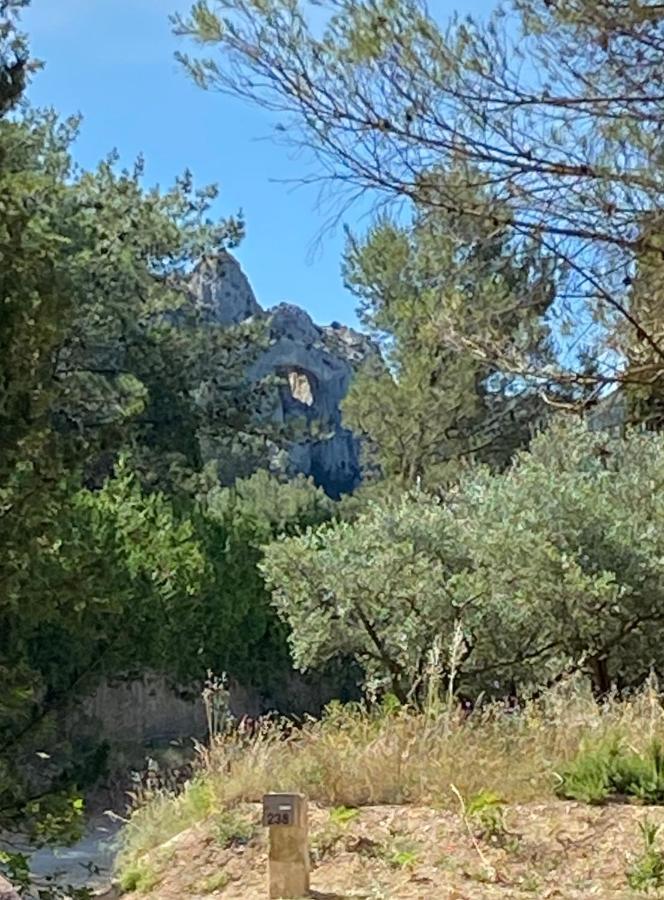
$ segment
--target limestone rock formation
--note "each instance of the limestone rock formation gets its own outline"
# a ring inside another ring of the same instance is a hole
[[[236,260],[227,251],[222,251],[216,256],[204,259],[192,274],[190,281],[190,289],[198,310],[204,321],[225,325],[237,324],[262,312],[247,278]]]
[[[203,261],[191,278],[190,287],[193,301],[205,320],[225,325],[236,324],[251,318],[264,318],[269,332],[269,345],[250,368],[249,375],[255,381],[275,373],[283,378],[278,400],[271,414],[277,423],[300,419],[303,435],[292,443],[289,453],[290,469],[311,477],[334,498],[357,487],[361,477],[359,439],[341,424],[340,404],[347,392],[354,372],[371,355],[378,353],[376,346],[369,338],[336,322],[324,327],[316,325],[304,310],[292,304],[283,303],[265,312],[257,302],[248,280],[233,257],[225,251],[217,257]]]

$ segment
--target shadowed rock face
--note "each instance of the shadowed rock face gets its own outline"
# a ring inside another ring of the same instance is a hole
[[[227,325],[236,324],[253,317],[266,319],[269,331],[269,346],[252,366],[249,373],[252,379],[259,380],[275,372],[284,378],[279,401],[272,414],[276,423],[298,418],[306,423],[309,435],[292,444],[290,450],[290,466],[293,471],[309,476],[331,496],[335,498],[354,489],[361,479],[359,439],[350,431],[342,427],[340,405],[347,392],[354,373],[364,360],[378,352],[370,338],[337,323],[323,327],[317,326],[303,309],[291,304],[283,303],[265,312],[257,302],[248,280],[233,257],[225,252],[214,258],[203,261],[191,278],[190,287],[194,303],[207,321]]]

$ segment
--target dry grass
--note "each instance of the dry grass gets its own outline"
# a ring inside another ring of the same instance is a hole
[[[267,731],[250,744],[239,748],[233,737],[219,739],[205,755],[202,778],[224,802],[256,801],[268,790],[301,790],[312,799],[330,806],[358,806],[382,804],[416,804],[448,807],[456,804],[450,785],[454,785],[466,796],[484,789],[496,790],[509,803],[546,799],[554,795],[556,769],[575,755],[583,742],[598,742],[608,735],[620,735],[639,750],[656,736],[664,737],[664,707],[652,684],[628,701],[610,700],[599,706],[582,684],[567,684],[517,713],[506,713],[502,706],[491,707],[466,719],[441,715],[435,718],[401,709],[389,714],[369,714],[360,707],[332,706],[322,721],[310,723],[285,740],[277,729]]]
[[[488,708],[467,718],[442,714],[434,716],[403,710],[370,713],[359,707],[333,705],[321,721],[311,721],[287,738],[278,727],[269,728],[248,743],[232,735],[219,738],[202,755],[200,772],[181,797],[158,797],[135,812],[125,832],[119,868],[134,866],[141,857],[192,825],[225,815],[240,803],[255,803],[268,791],[300,791],[324,807],[350,807],[407,805],[459,812],[458,792],[465,798],[484,790],[495,791],[509,806],[554,800],[557,770],[577,753],[580,746],[618,735],[639,751],[655,737],[664,738],[664,709],[655,685],[651,684],[631,699],[597,704],[584,684],[566,683],[518,713],[507,714],[502,707]]]

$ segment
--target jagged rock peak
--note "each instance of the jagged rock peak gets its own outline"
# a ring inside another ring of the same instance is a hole
[[[189,287],[193,302],[205,320],[223,325],[237,324],[254,316],[262,314],[263,310],[257,301],[252,288],[238,261],[228,251],[220,251],[217,255],[205,257],[195,269],[189,280]]]
[[[273,340],[284,339],[291,340],[306,346],[311,346],[322,339],[322,331],[313,321],[307,312],[299,306],[284,302],[268,310],[268,315],[270,319],[270,334]]]
[[[367,336],[334,322],[329,326],[317,326],[306,311],[294,304],[282,303],[266,311],[258,304],[248,280],[237,261],[227,251],[202,261],[191,276],[190,287],[193,303],[207,322],[231,326],[258,315],[266,322],[269,333],[269,344],[251,365],[247,374],[252,381],[259,381],[275,373],[285,380],[270,414],[274,421],[281,423],[294,418],[317,424],[316,433],[293,442],[289,448],[290,470],[310,476],[332,496],[336,497],[355,488],[361,479],[359,438],[343,426],[340,407],[356,370],[366,358],[380,355],[377,345]]]

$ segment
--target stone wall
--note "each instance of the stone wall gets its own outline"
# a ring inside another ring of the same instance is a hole
[[[194,685],[186,689],[173,687],[165,677],[147,673],[142,677],[102,682],[91,695],[83,699],[69,723],[69,730],[115,744],[147,745],[192,738],[201,740],[207,735],[206,716],[200,686]],[[254,689],[231,681],[229,704],[232,715],[238,719],[245,715],[256,717],[272,709],[299,715],[306,713],[318,714],[332,698],[356,699],[359,695],[351,672],[308,676],[293,672],[279,679],[268,696]]]
[[[161,676],[147,674],[142,677],[124,681],[120,680],[102,682],[93,693],[82,701],[75,717],[77,728],[87,730],[94,729],[100,740],[122,743],[133,743],[166,742],[183,738],[203,738],[206,731],[204,707],[198,691],[193,689],[186,691],[175,689]]]

